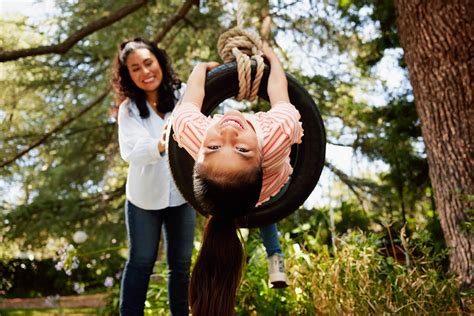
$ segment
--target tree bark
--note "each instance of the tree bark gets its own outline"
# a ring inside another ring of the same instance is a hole
[[[396,0],[397,25],[401,44],[405,52],[405,57],[415,98],[416,109],[422,124],[422,134],[426,145],[431,179],[434,190],[441,225],[449,250],[450,270],[457,275],[461,286],[472,288],[474,284],[474,236],[472,232],[472,217],[474,186],[473,157],[473,148],[474,126],[473,122],[474,76],[474,4],[472,0]]]

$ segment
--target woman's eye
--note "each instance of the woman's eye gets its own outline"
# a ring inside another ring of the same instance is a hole
[[[220,146],[214,145],[216,146],[208,146],[207,148],[211,150],[215,150],[219,149]]]
[[[237,147],[237,149],[239,152],[243,152],[244,153],[250,151],[248,149],[241,147]]]

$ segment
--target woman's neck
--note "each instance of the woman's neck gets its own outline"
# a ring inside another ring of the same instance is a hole
[[[146,92],[146,97],[147,101],[151,106],[154,112],[162,118],[164,118],[164,114],[158,111],[158,106],[159,98],[157,90],[152,92]]]
[[[151,106],[156,110],[157,109],[158,101],[158,93],[157,91],[153,91],[151,92],[146,92],[146,99]]]

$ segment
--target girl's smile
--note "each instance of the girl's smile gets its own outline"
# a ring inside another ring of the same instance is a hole
[[[248,168],[255,168],[261,161],[261,151],[255,130],[253,128],[239,111],[229,111],[219,120],[210,125],[206,131],[197,158],[197,162],[223,176],[241,171]]]

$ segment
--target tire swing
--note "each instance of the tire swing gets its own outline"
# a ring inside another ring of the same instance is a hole
[[[287,78],[290,101],[300,113],[304,134],[301,144],[296,144],[291,147],[290,163],[293,168],[293,172],[289,180],[276,196],[249,212],[245,215],[236,219],[237,224],[241,227],[253,228],[272,224],[288,216],[301,206],[314,189],[320,177],[323,168],[325,157],[325,131],[320,113],[315,103],[305,88],[291,75],[286,74]],[[205,87],[205,96],[201,112],[207,116],[212,113],[221,102],[234,96],[238,100],[246,98],[252,101],[257,95],[268,102],[267,85],[270,70],[268,66],[263,64],[263,60],[258,60],[258,55],[252,63],[248,55],[256,53],[255,46],[245,56],[240,45],[237,49],[235,47],[226,51],[233,53],[237,62],[227,62],[228,58],[223,58],[225,63],[211,70],[207,75]],[[185,199],[202,215],[207,216],[201,209],[193,193],[193,173],[194,161],[184,148],[180,148],[175,140],[174,141],[172,128],[169,136],[168,147],[170,168],[176,184]],[[245,71],[249,81],[254,79],[253,96],[243,96],[241,81],[242,75]],[[248,67],[243,71],[239,60],[246,60]],[[224,33],[218,41],[220,46]],[[223,56],[223,50],[219,49],[220,55]],[[235,31],[239,28],[234,28],[227,32]],[[260,81],[259,85],[255,85],[255,81]],[[239,29],[238,32],[249,33]]]

